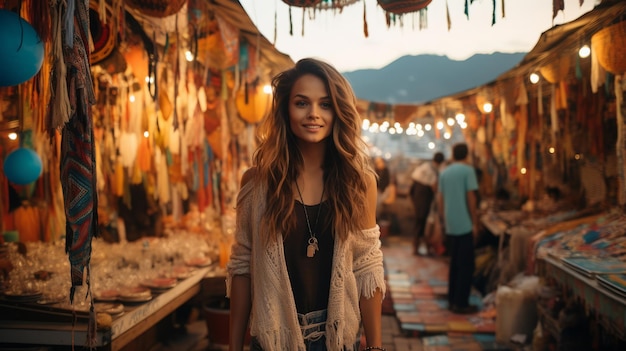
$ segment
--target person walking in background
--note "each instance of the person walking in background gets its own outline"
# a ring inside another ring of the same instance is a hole
[[[230,298],[230,351],[242,351],[248,321],[252,338],[250,350],[339,350],[356,351],[360,349],[360,331],[362,325],[368,347],[364,350],[382,350],[381,329],[382,299],[386,290],[379,230],[375,219],[377,195],[376,176],[360,136],[361,124],[353,91],[347,80],[331,65],[315,59],[302,59],[292,68],[277,75],[272,82],[274,92],[272,110],[259,129],[260,144],[255,153],[253,167],[244,174],[238,196],[235,241],[228,266],[227,293]]]
[[[377,220],[381,219],[381,215],[383,214],[383,209],[385,201],[387,201],[388,197],[392,195],[389,191],[394,190],[395,192],[395,185],[393,189],[389,187],[392,186],[391,177],[390,171],[385,160],[379,156],[374,158],[374,169],[377,175],[377,205],[376,216]]]
[[[468,153],[468,145],[463,143],[453,145],[453,162],[442,171],[439,177],[438,194],[438,200],[442,223],[444,223],[447,245],[447,251],[450,258],[449,273],[448,300],[450,312],[463,314],[476,312],[478,308],[469,304],[469,300],[475,263],[474,258],[474,241],[478,233],[478,225],[476,195],[478,185],[474,168],[467,163]]]
[[[444,155],[440,152],[436,152],[433,157],[432,161],[423,161],[411,174],[412,183],[410,191],[411,200],[414,208],[415,218],[415,236],[413,244],[413,253],[416,255],[424,255],[428,254],[428,248],[425,239],[425,230],[429,212],[434,201],[434,196],[437,190],[437,183],[440,165],[444,162]]]

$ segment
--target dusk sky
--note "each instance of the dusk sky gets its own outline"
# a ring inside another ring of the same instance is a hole
[[[302,32],[303,12],[302,8],[292,7],[293,36],[289,32],[289,6],[281,0],[240,0],[247,13],[265,37],[276,44],[278,50],[289,55],[295,61],[304,57],[316,57],[326,60],[343,72],[371,68],[378,69],[405,55],[433,54],[446,56],[454,60],[464,60],[477,53],[506,52],[528,52],[533,48],[542,33],[553,26],[574,20],[594,8],[596,0],[585,0],[581,7],[578,0],[565,0],[565,9],[552,19],[552,0],[496,0],[496,24],[491,26],[493,2],[489,0],[476,0],[469,6],[469,20],[464,13],[465,0],[433,0],[428,7],[428,21],[426,29],[419,29],[419,16],[415,14],[403,15],[403,27],[397,24],[387,28],[384,12],[375,0],[360,0],[353,4],[345,7],[341,13],[329,10],[313,13],[307,11],[304,18],[304,36]],[[364,4],[366,12],[369,37],[364,37]],[[448,32],[446,16],[446,2],[450,11],[451,28]],[[505,18],[502,17],[502,2],[505,7]],[[278,19],[275,27],[275,13]]]

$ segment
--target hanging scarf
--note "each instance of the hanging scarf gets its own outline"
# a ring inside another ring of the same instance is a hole
[[[90,299],[90,315],[87,346],[93,346],[96,335],[95,314],[89,286],[89,267],[92,237],[96,235],[97,221],[97,204],[96,171],[94,153],[94,139],[91,106],[96,102],[91,77],[89,57],[89,11],[87,2],[70,0],[65,18],[64,39],[64,58],[67,69],[66,81],[72,113],[62,132],[60,171],[66,217],[66,252],[69,256],[71,276],[70,303],[73,303],[74,295],[77,286],[82,286],[86,269],[87,295]]]

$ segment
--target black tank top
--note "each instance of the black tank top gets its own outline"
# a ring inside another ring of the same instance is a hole
[[[319,249],[313,257],[307,257],[307,247],[310,236],[303,207],[304,206],[297,200],[295,204],[296,226],[294,231],[288,234],[283,243],[286,263],[298,313],[305,314],[309,312],[326,309],[328,303],[334,244],[331,227],[330,211],[327,200],[318,205],[306,206],[306,210],[308,215],[312,231],[316,233]],[[318,228],[314,228],[316,219],[320,210]]]

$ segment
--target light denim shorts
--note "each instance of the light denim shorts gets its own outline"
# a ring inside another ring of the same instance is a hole
[[[325,340],[325,325],[327,317],[327,309],[315,311],[304,314],[299,314],[297,315],[307,351],[327,351]],[[263,351],[257,339],[253,336],[250,347],[250,351]],[[360,337],[357,336],[354,349],[358,351],[360,344]],[[267,350],[271,351],[275,350]]]

